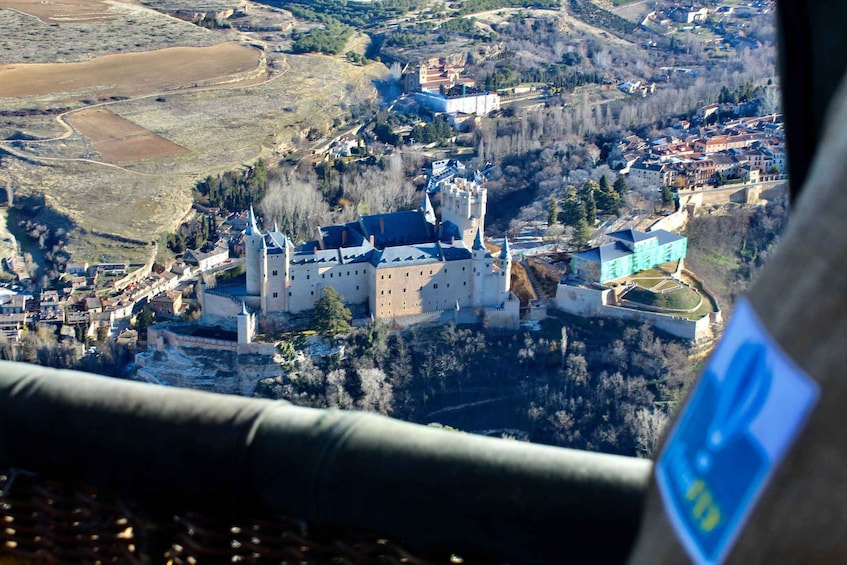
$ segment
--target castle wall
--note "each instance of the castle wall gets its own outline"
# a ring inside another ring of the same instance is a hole
[[[202,318],[204,323],[211,326],[219,326],[229,331],[237,331],[236,318],[241,311],[240,303],[227,296],[216,294],[207,289],[204,294]]]
[[[612,289],[601,290],[592,288],[580,287],[559,283],[554,304],[562,311],[585,317],[606,317],[649,324],[672,335],[686,339],[697,341],[709,339],[713,336],[711,328],[711,324],[719,321],[719,314],[714,316],[705,316],[696,321],[685,318],[663,314],[623,308],[611,305],[611,297]]]
[[[380,268],[376,270],[371,307],[376,317],[414,316],[425,312],[453,309],[458,299],[460,307],[469,306],[472,296],[471,275],[473,271],[472,260],[461,260],[448,262],[434,261],[430,263],[393,268]]]
[[[266,272],[267,280],[264,291],[264,302],[262,309],[270,312],[286,310],[287,294],[288,291],[285,278],[287,265],[286,253],[274,253],[272,254],[267,254],[266,265]]]

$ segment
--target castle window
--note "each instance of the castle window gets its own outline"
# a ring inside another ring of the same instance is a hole
[[[272,276],[278,276],[278,272],[277,270],[273,270],[272,272]]]
[[[405,274],[408,279],[409,276],[409,272],[406,272]]]
[[[466,267],[463,266],[462,269],[463,273],[466,269]]]
[[[432,275],[433,273],[432,269],[431,271],[430,269],[429,274]]]
[[[384,295],[385,291],[383,290],[381,290],[380,293],[382,295]]]
[[[501,277],[505,277],[505,271],[504,271],[502,272],[501,273]]]
[[[434,283],[433,285],[433,289],[437,289],[438,287],[438,283]]]
[[[405,288],[403,288],[403,292],[406,293],[407,289]]]
[[[448,289],[450,287],[450,283],[447,283],[446,286]]]
[[[392,277],[392,276],[390,273],[388,276],[388,279],[391,279]]]
[[[330,273],[330,277],[333,278],[333,273]]]
[[[420,271],[420,275],[422,276],[423,275],[423,271]]]
[[[382,280],[384,280],[385,276],[384,278],[384,275],[381,275],[380,278]]]
[[[293,274],[291,277],[292,282],[294,279],[295,281],[295,278]]]
[[[277,298],[278,296],[278,292],[273,292],[272,295],[273,298]]]
[[[323,274],[321,275],[322,279],[325,279],[325,274]]]
[[[357,285],[356,288],[356,290],[359,290],[359,285]]]
[[[289,298],[290,297],[292,296],[292,292],[290,290],[288,293]]]
[[[350,276],[350,271],[347,271],[347,276]]]
[[[355,273],[355,275],[358,275],[358,270],[356,270]]]
[[[308,275],[306,277],[308,281],[310,279],[310,275],[306,274]],[[292,278],[293,280],[293,277]]]
[[[389,295],[391,295],[391,289],[389,289],[388,292]]]
[[[311,291],[311,296],[314,296],[314,291]]]
[[[467,282],[465,281],[463,281],[463,286],[466,286],[467,284]]]

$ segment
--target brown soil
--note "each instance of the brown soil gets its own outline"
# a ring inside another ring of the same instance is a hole
[[[538,298],[529,280],[525,270],[520,263],[513,262],[511,276],[511,290],[518,298],[522,307],[527,307],[530,301]]]
[[[231,42],[208,47],[177,47],[141,53],[132,53],[102,56],[84,63],[10,64],[0,66],[0,97],[17,98],[63,92],[74,92],[77,98],[89,97],[93,93],[100,98],[111,96],[138,96],[156,93],[198,83],[245,73],[258,68],[261,53],[251,48]]]
[[[73,127],[91,140],[96,150],[108,161],[120,163],[187,153],[189,150],[163,138],[103,108],[93,108],[69,115],[68,120]]]
[[[74,23],[109,20],[113,18],[107,15],[110,5],[100,0],[63,0],[56,1],[34,0],[0,0],[0,9],[13,9],[35,17],[46,23]]]

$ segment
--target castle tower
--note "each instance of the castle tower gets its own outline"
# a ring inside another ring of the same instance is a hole
[[[258,258],[259,274],[260,302],[260,307],[263,312],[267,311],[268,277],[268,266],[267,262],[268,254],[268,249],[266,240],[263,236],[260,241],[260,245]]]
[[[246,305],[242,300],[242,307],[241,311],[237,316],[237,338],[238,344],[246,344],[251,343],[255,332],[255,317],[247,311]]]
[[[248,295],[260,295],[262,289],[261,280],[261,249],[264,239],[256,224],[256,219],[251,205],[249,213],[249,219],[247,227],[245,231],[245,248],[246,290]]]
[[[462,241],[470,248],[473,244],[477,231],[484,231],[484,222],[487,200],[487,192],[483,185],[463,179],[456,179],[456,181],[443,187],[441,192],[442,214],[442,222],[450,222],[458,227]]]
[[[485,262],[488,254],[484,246],[482,238],[482,231],[478,228],[472,249],[472,260],[473,268],[471,302],[473,306],[481,306],[485,295],[484,287],[487,270],[485,266]]]
[[[498,293],[502,299],[507,299],[510,291],[511,270],[512,260],[508,239],[505,235],[504,238],[504,242],[498,260],[499,272]]]

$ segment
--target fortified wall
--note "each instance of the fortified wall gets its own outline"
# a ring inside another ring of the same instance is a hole
[[[137,355],[138,378],[145,381],[172,386],[247,396],[251,396],[259,380],[282,374],[274,344],[262,343],[239,343],[235,341],[195,336],[171,329],[167,326],[151,326],[148,330],[148,350]],[[190,326],[177,326],[183,330]]]
[[[671,315],[632,309],[615,306],[614,290],[598,285],[576,285],[559,282],[554,304],[558,309],[571,314],[586,317],[602,317],[647,323],[674,336],[698,342],[713,339],[712,325],[721,322],[721,312],[714,312],[696,320]]]

